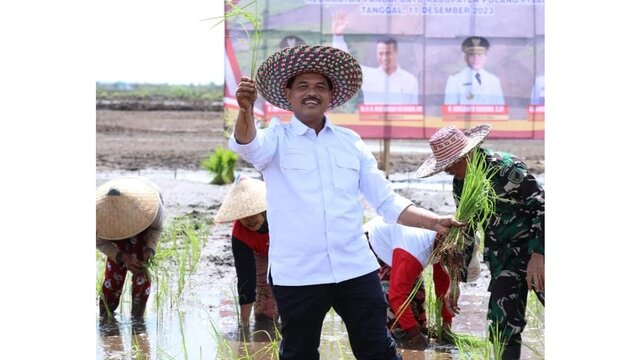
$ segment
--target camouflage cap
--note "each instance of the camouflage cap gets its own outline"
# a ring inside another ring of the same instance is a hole
[[[473,36],[465,39],[461,45],[462,51],[466,54],[472,54],[483,53],[487,51],[490,46],[489,42],[486,38],[478,36]]]

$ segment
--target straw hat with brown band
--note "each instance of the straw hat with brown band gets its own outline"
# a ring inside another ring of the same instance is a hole
[[[236,180],[227,196],[221,206],[215,217],[215,221],[218,223],[228,222],[240,219],[266,211],[267,207],[266,198],[266,186],[263,181],[244,176],[239,176]]]
[[[418,178],[428,177],[437,174],[445,169],[467,154],[482,142],[489,133],[491,129],[491,125],[487,124],[483,124],[464,131],[451,126],[446,127],[439,130],[429,139],[429,143],[432,150],[432,154],[428,154],[426,159],[416,172]]]
[[[157,186],[147,179],[142,177],[121,177],[107,182],[98,187],[96,191],[96,234],[98,238],[110,240],[124,240],[140,233],[152,224],[158,213],[161,200]]]

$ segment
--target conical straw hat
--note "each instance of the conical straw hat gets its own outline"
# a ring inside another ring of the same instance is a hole
[[[157,186],[144,177],[122,177],[107,182],[98,187],[96,191],[96,235],[100,238],[110,240],[121,240],[129,238],[141,232],[151,225],[158,213],[160,204],[160,198]]]
[[[266,196],[266,186],[263,181],[244,176],[240,176],[236,180],[227,196],[221,206],[215,217],[215,221],[218,223],[228,222],[261,213],[267,209]]]

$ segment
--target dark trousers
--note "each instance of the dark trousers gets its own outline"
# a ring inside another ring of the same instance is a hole
[[[273,286],[273,291],[280,313],[282,338],[279,354],[281,360],[310,360],[319,359],[319,349],[322,325],[326,314],[332,306],[345,323],[353,353],[357,359],[375,359],[379,360],[400,359],[396,353],[396,345],[386,328],[386,312],[387,306],[378,276],[377,271],[362,276],[338,283],[303,286]]]
[[[528,297],[528,290],[526,280],[526,269],[520,269],[516,271],[506,270],[501,271],[497,278],[493,278],[489,287],[490,295],[487,316],[492,328],[489,329],[491,339],[495,338],[496,330],[505,345],[505,350],[501,360],[520,359],[521,335],[526,325],[526,308]],[[544,293],[535,292],[539,300],[544,306]]]

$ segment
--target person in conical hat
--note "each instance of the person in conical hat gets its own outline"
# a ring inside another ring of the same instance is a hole
[[[150,292],[151,281],[144,268],[146,262],[154,256],[160,234],[162,229],[163,203],[159,189],[155,184],[143,177],[122,177],[105,182],[96,189],[96,248],[107,256],[105,271],[99,308],[101,317],[111,316],[118,307],[127,272],[132,272],[132,305],[131,316],[136,319],[142,318]]]
[[[463,131],[451,126],[440,129],[430,138],[429,143],[432,151],[417,171],[417,177],[428,177],[443,171],[453,176],[453,194],[456,204],[462,193],[469,157],[475,149],[483,157],[488,169],[497,171],[491,180],[498,199],[495,205],[495,214],[484,224],[484,261],[488,263],[491,274],[491,281],[489,287],[490,296],[487,315],[490,325],[489,333],[492,337],[498,329],[505,347],[502,359],[519,359],[521,350],[521,334],[526,324],[525,319],[528,290],[534,290],[539,300],[544,305],[545,274],[544,269],[544,225],[545,195],[543,188],[529,171],[525,163],[513,154],[486,149],[480,146],[491,130],[491,126],[484,124]],[[465,229],[467,236],[472,237],[477,229]]]
[[[240,307],[240,322],[243,327],[248,327],[252,310],[255,307],[255,319],[273,322],[279,318],[277,307],[270,287],[267,280],[269,241],[269,230],[266,215],[266,188],[263,181],[239,175],[215,216],[216,223],[223,223],[233,221],[232,236],[232,249],[237,277],[237,288]]]
[[[319,346],[323,319],[332,307],[345,322],[354,356],[359,359],[398,359],[395,343],[386,327],[386,304],[377,273],[379,266],[365,239],[362,229],[363,210],[360,200],[360,193],[388,223],[398,223],[447,233],[452,226],[464,226],[452,216],[442,216],[419,207],[393,191],[391,184],[377,167],[377,162],[358,134],[331,122],[326,111],[343,104],[358,92],[362,83],[362,69],[350,54],[333,47],[316,45],[300,45],[279,50],[265,59],[258,68],[255,80],[243,76],[235,93],[240,109],[228,147],[263,173],[267,191],[269,234],[269,276],[282,325],[279,359],[320,359]],[[265,129],[256,129],[252,110],[258,92],[269,102],[283,109],[292,111],[294,115],[289,123],[281,123]]]

